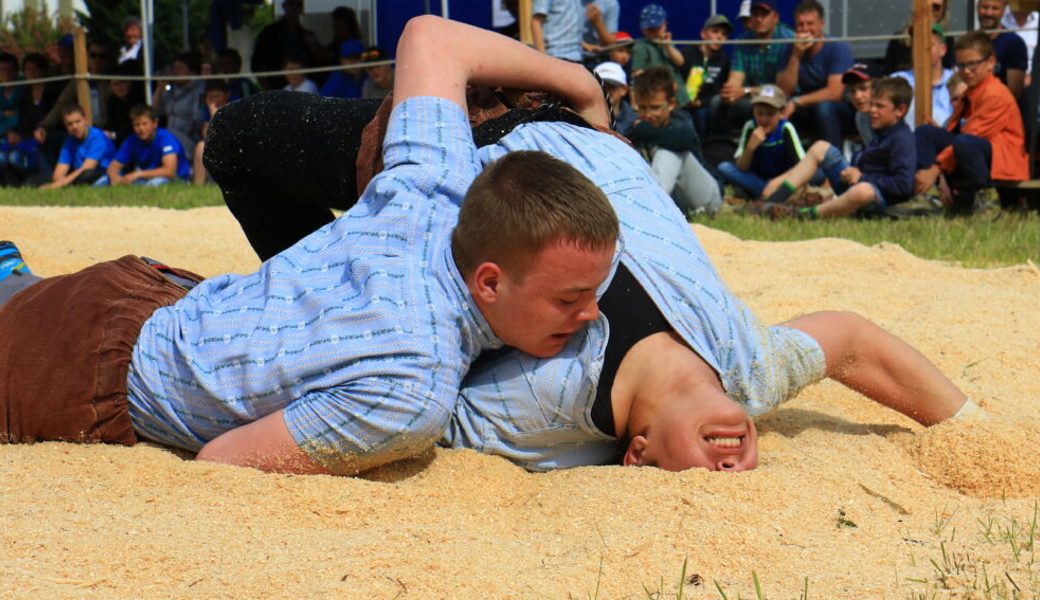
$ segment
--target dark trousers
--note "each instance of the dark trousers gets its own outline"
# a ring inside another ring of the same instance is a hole
[[[840,101],[829,101],[815,104],[802,108],[797,108],[791,116],[791,120],[801,137],[826,141],[838,149],[842,149],[842,134],[855,131],[854,115],[856,110],[848,102]]]
[[[957,164],[955,171],[951,175],[951,187],[969,190],[977,190],[990,185],[990,169],[992,158],[992,147],[989,141],[983,138],[967,134],[954,134],[945,129],[929,125],[921,125],[915,131],[915,138],[919,169],[928,168],[935,164],[937,155],[946,148],[952,145]]]

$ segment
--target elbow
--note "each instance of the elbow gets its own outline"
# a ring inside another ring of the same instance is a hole
[[[437,37],[438,33],[444,26],[447,20],[433,15],[423,15],[410,19],[406,24],[398,40],[397,55],[399,56],[408,48],[428,48],[433,47],[423,40]]]

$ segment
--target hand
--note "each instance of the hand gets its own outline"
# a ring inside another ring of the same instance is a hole
[[[858,168],[850,166],[840,173],[841,180],[848,185],[853,185],[859,182],[862,176],[862,172]]]
[[[727,103],[734,103],[744,96],[744,89],[742,86],[727,82],[722,87],[719,93],[720,97]]]
[[[924,192],[934,185],[941,171],[938,165],[934,165],[926,169],[918,170],[915,175],[914,194],[920,194]]]
[[[666,46],[671,45],[672,35],[671,31],[664,31],[660,36],[654,40],[657,44]]]
[[[814,45],[813,41],[807,41],[811,38],[811,34],[807,33],[799,33],[795,35],[799,41],[793,43],[793,48],[792,48],[794,56],[800,59],[804,54],[807,51]]]
[[[602,20],[602,14],[598,6],[593,3],[591,3],[586,6],[586,19],[589,21],[594,22]]]
[[[43,144],[45,141],[47,133],[45,128],[39,127],[33,130],[33,136],[39,144]]]
[[[747,147],[752,150],[753,150],[760,146],[767,138],[767,134],[764,128],[758,125],[749,135]]]
[[[781,117],[784,119],[789,119],[792,113],[794,113],[798,106],[792,101],[794,100],[789,100],[785,105],[781,112]]]
[[[582,41],[581,44],[582,50],[586,53],[592,54],[597,53],[601,51],[601,47],[597,45]]]
[[[122,183],[127,184],[131,184],[141,177],[138,171],[134,171],[120,177]]]

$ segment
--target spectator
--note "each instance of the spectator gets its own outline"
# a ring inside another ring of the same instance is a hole
[[[193,181],[194,185],[204,185],[209,179],[208,172],[203,163],[203,157],[205,146],[205,138],[208,133],[210,122],[219,110],[230,102],[230,92],[225,81],[219,80],[210,80],[206,83],[204,100],[206,108],[206,112],[201,130],[201,140],[195,143],[192,162]]]
[[[778,86],[764,85],[751,100],[753,116],[744,126],[734,161],[726,161],[717,166],[724,179],[755,200],[760,199],[768,181],[783,174],[801,161],[805,155],[799,136],[793,124],[783,117],[783,110],[788,102],[783,92]]]
[[[615,42],[615,35],[618,30],[618,24],[620,9],[619,0],[586,0],[585,11],[585,19],[582,37],[582,48],[586,59],[592,58],[601,51],[601,47],[610,46]]]
[[[366,76],[362,88],[362,98],[383,98],[393,90],[395,73],[393,64],[380,64],[365,67],[364,71]],[[373,46],[368,48],[361,54],[362,63],[379,62],[384,62],[391,59],[380,47]]]
[[[83,108],[74,104],[66,107],[62,110],[63,118],[68,135],[64,142],[56,165],[54,169],[51,182],[43,185],[40,189],[56,189],[71,185],[93,184],[104,175],[115,153],[115,148],[111,140],[99,129],[91,125],[86,116]]]
[[[951,103],[955,107],[962,99],[967,91],[968,87],[963,78],[959,72],[956,72],[948,79],[947,84],[948,91]]]
[[[848,43],[841,41],[800,41],[786,46],[780,64],[784,67],[777,75],[777,85],[791,96],[784,110],[784,117],[791,119],[802,131],[813,131],[819,139],[824,139],[833,146],[841,148],[842,130],[851,130],[853,114],[850,105],[842,101],[843,87],[841,81],[843,75],[853,64],[851,48]],[[816,0],[803,0],[795,9],[794,14],[797,37],[803,40],[824,38],[824,7]]]
[[[533,0],[532,6],[531,29],[535,48],[552,56],[575,62],[582,61],[582,29],[585,22],[585,17],[580,0]]]
[[[0,137],[5,136],[7,131],[17,129],[19,125],[19,114],[18,109],[22,92],[22,86],[9,85],[0,88]],[[19,62],[16,55],[3,51],[0,55],[0,83],[8,83],[16,81],[19,73]]]
[[[317,45],[315,36],[311,31],[304,28],[301,22],[301,18],[304,8],[304,0],[282,0],[283,16],[263,29],[256,39],[250,67],[254,73],[278,70],[288,55],[302,56],[308,63],[312,61],[314,52]],[[283,88],[286,84],[285,78],[281,76],[259,77],[261,87],[265,90],[275,90]]]
[[[316,48],[311,64],[324,67],[339,64],[340,50],[345,41],[356,41],[364,44],[364,37],[355,9],[345,6],[338,6],[330,13],[332,30],[332,40],[327,44]],[[330,76],[328,72],[315,73],[310,76],[320,88]],[[296,58],[306,58],[301,56]]]
[[[1028,60],[1026,73],[1025,87],[1029,86],[1032,69],[1032,61],[1037,42],[1037,26],[1040,15],[1039,11],[1015,10],[1009,5],[1006,9],[1001,22],[1006,29],[1019,29],[1016,33],[1026,43]]]
[[[154,110],[146,104],[137,104],[131,111],[134,135],[128,138],[120,147],[107,169],[107,182],[114,186],[130,184],[152,186],[164,185],[178,178],[187,181],[191,174],[191,169],[185,152],[177,138],[168,131],[160,127]],[[123,170],[128,167],[133,169],[124,174]]]
[[[629,90],[627,76],[623,68],[617,63],[607,61],[596,66],[594,70],[604,85],[613,118],[613,129],[621,135],[626,136],[638,117],[635,111],[627,100]]]
[[[675,94],[677,105],[682,109],[691,102],[682,77],[681,69],[684,63],[683,55],[671,44],[672,34],[668,29],[667,14],[664,8],[657,4],[650,3],[644,6],[640,13],[640,28],[645,39],[635,43],[632,50],[631,73],[637,77],[641,71],[658,66],[664,67],[671,76],[676,88]]]
[[[253,80],[248,77],[241,75],[242,59],[238,51],[229,47],[219,52],[217,57],[219,73],[226,76],[232,100],[244,98],[259,92],[259,87]]]
[[[988,209],[978,198],[978,191],[990,185],[993,180],[1020,181],[1030,178],[1021,114],[1011,93],[993,74],[995,63],[994,51],[989,36],[981,32],[972,32],[960,37],[955,47],[958,72],[968,88],[944,128],[925,125],[915,131],[918,159],[915,191],[920,194],[936,183],[940,174],[947,174],[952,195],[949,200],[953,213],[968,214]]]
[[[332,72],[326,81],[321,87],[321,95],[330,97],[353,98],[360,98],[362,92],[361,88],[364,80],[364,70],[355,66],[361,64],[361,56],[364,51],[364,45],[358,40],[347,40],[341,45],[340,54],[340,62],[345,68],[341,70]]]
[[[0,173],[1,185],[15,187],[30,184],[39,180],[41,171],[41,161],[38,142],[34,138],[32,134],[32,128],[9,129],[4,139],[0,141]]]
[[[288,73],[286,76],[288,82],[284,90],[298,92],[309,93],[317,95],[320,94],[320,90],[315,82],[302,73]],[[292,71],[307,68],[302,58],[289,56],[283,65],[283,70]]]
[[[202,80],[190,78],[199,74],[199,59],[194,53],[180,53],[174,59],[171,66],[171,75],[186,78],[176,80],[171,83],[160,80],[153,96],[156,114],[160,117],[165,128],[178,137],[183,147],[192,149],[201,138],[201,129],[203,121],[202,109],[205,92],[205,85]]]
[[[676,89],[671,73],[662,65],[645,70],[635,77],[633,96],[639,118],[630,130],[628,136],[636,148],[649,160],[654,176],[684,214],[689,215],[699,213],[715,214],[721,205],[722,200],[720,187],[697,156],[701,151],[699,140],[687,113],[676,109]]]
[[[123,38],[125,43],[120,49],[120,53],[118,59],[118,65],[131,60],[143,61],[143,57],[140,53],[142,48],[142,25],[139,18],[132,16],[126,19],[123,26]]]
[[[931,125],[943,126],[954,110],[950,100],[947,82],[954,72],[944,67],[942,62],[946,52],[945,37],[945,32],[938,23],[933,23],[930,49],[930,65],[932,88],[932,100]],[[908,81],[912,90],[915,85],[914,70],[893,72],[892,77],[900,77]],[[909,128],[914,129],[915,120],[914,113],[916,101],[912,99],[905,119]]]
[[[56,162],[66,136],[61,109],[77,102],[76,83],[72,80],[65,82],[56,81],[46,85],[54,100],[49,105],[49,111],[36,123],[33,135],[40,145],[42,154],[48,166],[52,167]],[[70,33],[59,38],[57,46],[58,64],[49,74],[56,76],[74,74],[73,37]]]
[[[873,131],[870,126],[871,82],[876,76],[876,69],[865,63],[856,63],[842,76],[842,81],[846,88],[846,94],[851,105],[856,111],[854,118],[855,127],[864,145],[868,145],[873,137]]]
[[[31,83],[23,86],[18,110],[19,116],[19,127],[22,131],[22,137],[35,137],[34,132],[37,126],[49,113],[61,92],[62,84],[57,82],[47,83]],[[26,80],[36,80],[47,77],[50,65],[49,60],[41,53],[29,53],[24,57],[22,67]],[[41,166],[41,170],[48,171],[50,163],[44,162]],[[43,139],[36,139],[37,144],[43,143]]]
[[[718,95],[722,85],[729,77],[730,65],[729,55],[724,51],[721,44],[712,43],[686,47],[683,51],[684,63],[682,69],[682,76],[685,81],[685,87],[691,102],[688,108],[699,135],[703,138],[708,135],[708,124],[711,100]],[[700,32],[702,40],[720,42],[728,39],[732,31],[732,25],[725,15],[717,14],[708,18]]]
[[[614,37],[614,44],[607,52],[607,57],[609,61],[619,64],[622,68],[627,70],[631,60],[632,48],[634,41],[629,33],[622,31],[617,31]]]
[[[994,75],[1007,86],[1016,100],[1022,98],[1026,70],[1029,64],[1026,42],[1013,32],[1003,31],[995,31],[988,34],[993,44],[995,59]],[[1007,0],[978,0],[977,13],[980,30],[1003,30],[1002,18],[1008,6]]]
[[[88,73],[100,76],[109,72],[111,61],[111,55],[107,43],[100,39],[91,39],[87,44],[88,58]],[[89,83],[91,115],[92,121],[96,123],[104,123],[107,117],[106,112],[105,101],[108,95],[109,79],[90,79]],[[76,83],[74,80],[70,82],[74,87]]]
[[[109,84],[108,96],[106,98],[106,119],[102,128],[118,147],[134,133],[133,123],[130,115],[132,109],[145,101],[144,82],[118,79],[112,79]],[[141,64],[135,60],[129,60],[118,64],[112,73],[118,76],[140,76],[142,72]]]
[[[903,39],[894,39],[889,41],[882,64],[883,72],[887,74],[898,71],[913,70],[913,64],[911,46],[911,37]],[[947,0],[929,0],[932,14],[932,21],[941,25],[945,31],[948,27],[948,11]],[[943,63],[944,67],[953,68],[953,37],[946,37],[947,50]],[[912,14],[902,29],[896,32],[896,35],[910,36],[912,32]]]
[[[711,103],[712,124],[716,133],[726,134],[747,121],[751,116],[750,96],[758,93],[760,85],[773,84],[781,67],[781,61],[786,51],[786,44],[771,43],[763,45],[740,45],[735,50],[729,77],[716,97]],[[753,0],[745,32],[739,39],[757,40],[790,39],[794,37],[794,32],[780,21],[775,0]]]
[[[801,161],[783,175],[771,181],[764,191],[771,217],[791,216],[808,219],[841,217],[850,215],[871,216],[881,214],[885,209],[910,199],[914,185],[914,168],[916,160],[913,134],[903,120],[913,93],[905,79],[887,77],[872,81],[870,119],[874,134],[870,144],[853,159],[853,166],[849,166],[839,149],[822,140],[814,143]],[[837,196],[813,206],[796,208],[786,202],[793,192],[805,185],[821,167]]]

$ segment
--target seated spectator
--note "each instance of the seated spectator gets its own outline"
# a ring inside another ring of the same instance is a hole
[[[253,73],[277,71],[288,55],[302,56],[308,63],[312,62],[318,47],[317,40],[313,32],[304,27],[301,18],[304,11],[304,0],[282,0],[283,13],[280,18],[263,28],[256,38],[251,59],[251,69]],[[259,79],[261,86],[264,90],[280,90],[287,84],[283,76],[266,76]]]
[[[760,199],[768,181],[783,174],[804,158],[805,152],[795,127],[781,115],[787,102],[783,91],[776,86],[766,85],[752,99],[753,118],[745,124],[734,161],[725,161],[717,167],[726,180],[753,199]]]
[[[911,46],[913,18],[912,13],[901,30],[897,31],[896,35],[909,36],[904,38],[890,40],[886,48],[886,52],[882,62],[882,71],[887,74],[898,71],[913,70],[913,64]],[[948,4],[947,0],[930,0],[933,23],[939,23],[945,31],[949,25]],[[953,38],[948,36],[946,40],[947,51],[943,61],[944,68],[953,68]]]
[[[241,75],[242,59],[238,51],[229,47],[219,52],[217,58],[217,66],[220,73],[226,76],[232,101],[243,98],[260,92],[260,88],[251,78]]]
[[[781,62],[787,45],[780,42],[762,45],[738,45],[734,53],[729,77],[716,97],[711,102],[711,129],[713,133],[729,134],[742,125],[751,117],[750,97],[758,93],[760,85],[773,84],[782,66]],[[795,33],[780,21],[775,0],[753,0],[745,32],[739,39],[764,41],[774,39],[792,39]]]
[[[199,74],[199,59],[195,54],[186,52],[177,55],[172,62],[171,69],[172,75],[186,78],[170,82],[160,80],[153,96],[154,108],[164,127],[178,137],[184,148],[192,148],[201,139],[200,132],[203,120],[202,108],[205,91],[205,84],[202,80],[190,78]]]
[[[106,119],[102,127],[117,147],[134,134],[133,124],[130,113],[132,109],[145,101],[144,84],[140,81],[114,79],[109,82],[108,94],[105,100],[106,106]],[[119,76],[140,76],[142,72],[141,64],[135,60],[129,60],[118,64],[111,74]]]
[[[90,111],[91,119],[94,123],[103,124],[107,121],[106,102],[110,81],[102,76],[111,71],[112,57],[107,41],[100,38],[91,38],[87,44],[88,59],[87,57],[88,72],[99,77],[88,81],[90,100]],[[77,82],[73,80],[70,83],[74,88]],[[74,95],[73,99],[78,100],[78,95]]]
[[[822,140],[813,144],[800,162],[784,174],[770,181],[763,193],[767,198],[766,211],[774,218],[791,216],[805,219],[832,218],[850,215],[869,216],[881,214],[886,208],[905,201],[911,197],[914,184],[915,153],[914,136],[903,119],[908,108],[912,93],[905,79],[886,77],[872,81],[870,117],[873,136],[867,147],[854,158],[850,167],[839,149]],[[808,183],[821,167],[837,196],[816,205],[797,208],[786,202],[793,193]]]
[[[941,62],[946,52],[945,33],[940,24],[936,23],[932,27],[932,32],[930,48],[930,65],[932,88],[932,98],[931,125],[944,124],[952,113],[953,109],[946,84],[949,79],[953,74],[953,70],[945,68]],[[913,90],[915,83],[913,69],[905,71],[897,71],[890,76],[906,79]],[[914,130],[915,120],[914,114],[915,106],[915,100],[911,100],[910,107],[905,118],[908,126]]]
[[[286,91],[300,92],[314,94],[320,94],[320,90],[315,82],[307,77],[304,73],[294,72],[285,74],[288,82],[284,89]],[[289,56],[283,65],[283,70],[288,71],[292,71],[307,68],[302,58]]]
[[[644,71],[635,77],[633,97],[639,118],[630,130],[628,136],[636,148],[650,163],[654,176],[680,209],[687,215],[702,213],[715,214],[721,205],[722,199],[720,186],[706,169],[698,155],[701,151],[699,140],[687,113],[676,108],[676,88],[671,74],[666,66],[657,66]]]
[[[1020,36],[1008,31],[995,31],[988,34],[993,45],[995,57],[994,75],[1007,86],[1017,101],[1022,97],[1026,72],[1029,62],[1026,43]],[[976,6],[980,30],[1004,30],[1002,19],[1008,7],[1008,0],[979,0]]]
[[[800,41],[785,47],[780,63],[782,70],[778,73],[776,81],[778,86],[791,96],[784,110],[784,117],[791,119],[801,130],[814,132],[816,138],[822,139],[837,147],[841,147],[842,130],[851,131],[853,114],[850,105],[842,101],[843,87],[841,81],[843,75],[853,64],[851,48],[848,43],[841,41]],[[824,38],[824,7],[816,0],[803,0],[795,9],[796,37],[804,40]]]
[[[856,131],[864,145],[868,145],[873,137],[873,131],[870,126],[871,82],[875,77],[876,69],[865,63],[856,63],[841,77],[846,89],[846,95],[851,105],[855,110],[854,120]]]
[[[132,60],[142,62],[144,57],[141,55],[142,43],[142,25],[140,19],[131,15],[124,21],[123,28],[123,38],[125,43],[120,49],[120,53],[118,59],[118,65]]]
[[[206,84],[204,100],[206,109],[204,121],[200,131],[201,139],[194,147],[192,163],[192,180],[195,185],[204,185],[209,179],[208,173],[203,162],[206,135],[208,134],[210,122],[217,112],[231,101],[228,87],[226,82],[222,80],[209,80]]]
[[[0,137],[4,136],[7,131],[19,128],[19,116],[18,109],[23,86],[5,86],[0,88]],[[0,55],[0,83],[7,83],[16,81],[19,73],[19,62],[16,55],[3,51]]]
[[[667,14],[664,8],[657,4],[650,3],[644,6],[640,13],[640,28],[645,39],[633,44],[630,70],[633,76],[638,76],[642,71],[654,67],[663,67],[672,78],[676,88],[675,94],[677,105],[681,108],[689,105],[690,97],[686,90],[681,71],[684,61],[683,56],[671,42],[672,34],[668,29]]]
[[[38,142],[33,138],[31,128],[21,128],[23,130],[13,129],[8,130],[4,139],[0,141],[0,172],[2,176],[0,183],[5,186],[16,187],[24,185],[33,185],[39,179],[41,170],[41,158]]]
[[[957,69],[967,88],[963,98],[958,102],[945,128],[925,125],[918,128],[915,134],[917,145],[918,170],[916,175],[915,190],[919,194],[935,184],[941,174],[947,175],[951,194],[949,201],[952,211],[957,214],[969,214],[990,208],[978,201],[978,191],[990,185],[993,180],[1020,181],[1030,178],[1022,119],[1015,100],[1008,88],[994,76],[995,58],[991,39],[983,32],[971,32],[958,39],[955,48]]]
[[[619,64],[608,61],[595,66],[594,70],[604,85],[614,122],[613,129],[621,135],[626,136],[638,117],[635,111],[627,100],[629,89],[627,83],[627,75]]]
[[[950,100],[952,106],[956,106],[963,98],[967,91],[968,87],[960,73],[955,71],[953,75],[947,80],[947,87]],[[944,128],[949,121],[948,119],[947,122],[943,124]]]
[[[187,181],[191,174],[191,169],[185,152],[178,139],[165,129],[161,128],[154,110],[146,104],[139,104],[132,109],[130,114],[133,124],[134,135],[129,138],[121,145],[107,169],[107,182],[114,186],[132,184],[136,185],[157,186],[166,184],[178,178]]]
[[[30,83],[23,86],[18,110],[20,129],[27,130],[31,135],[37,126],[47,115],[51,110],[61,90],[62,84],[57,85],[44,83]],[[48,77],[51,62],[41,53],[29,53],[24,57],[22,66],[24,74],[26,80],[37,80]]]
[[[703,138],[709,134],[707,130],[711,101],[719,92],[723,83],[728,79],[730,70],[730,58],[720,43],[689,46],[682,51],[683,57],[682,75],[687,93],[691,101],[687,108],[691,115],[699,135]],[[702,40],[719,42],[727,40],[732,31],[732,25],[724,14],[716,14],[707,19],[700,32]]]
[[[341,70],[332,72],[321,89],[321,95],[330,97],[353,98],[360,98],[364,75],[363,69],[355,67],[361,63],[361,56],[365,48],[362,42],[358,40],[349,40],[342,43],[340,50],[340,62],[345,68]]]
[[[40,189],[56,189],[71,185],[93,184],[103,176],[115,154],[116,150],[111,140],[99,128],[92,126],[88,120],[82,107],[75,104],[66,107],[62,112],[67,133],[53,173],[51,182],[43,185]]]
[[[345,6],[338,6],[330,12],[332,39],[328,44],[315,47],[312,59],[308,61],[306,56],[297,54],[295,56],[306,64],[321,67],[329,67],[339,64],[340,52],[343,43],[349,41],[358,41],[364,45],[364,37],[355,9]],[[308,77],[313,80],[319,89],[328,80],[329,72],[312,73]],[[287,60],[290,55],[286,55]]]
[[[582,36],[582,49],[586,60],[594,58],[600,53],[602,48],[615,44],[615,35],[618,30],[618,24],[620,13],[620,4],[618,0],[590,0],[585,6],[585,21]]]
[[[531,4],[531,31],[535,49],[554,57],[576,62],[582,60],[582,29],[586,20],[581,0],[533,0]]]
[[[381,64],[365,67],[364,71],[366,76],[362,89],[362,99],[383,98],[393,90],[395,73],[393,64]],[[386,61],[390,59],[386,52],[379,47],[373,46],[362,52],[361,59],[363,63]]]
[[[624,31],[619,31],[614,35],[615,40],[614,44],[607,52],[607,59],[620,65],[628,75],[632,53],[632,49],[634,42],[630,34]]]

